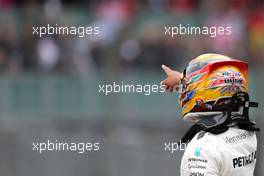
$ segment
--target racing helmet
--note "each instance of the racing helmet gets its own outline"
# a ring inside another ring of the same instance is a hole
[[[217,54],[203,54],[194,59],[190,61],[187,67],[184,71],[180,83],[179,96],[179,100],[183,117],[187,121],[197,122],[197,113],[204,113],[213,112],[213,106],[228,103],[233,95],[239,92],[243,92],[248,93],[248,63],[228,57],[223,55]]]

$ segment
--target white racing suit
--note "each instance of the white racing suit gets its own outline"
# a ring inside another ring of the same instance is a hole
[[[255,132],[251,132],[235,127],[231,127],[226,131],[219,134],[214,134],[207,132],[201,131],[195,135],[188,145],[183,156],[181,164],[181,176],[253,176],[256,162],[257,152],[257,141]]]

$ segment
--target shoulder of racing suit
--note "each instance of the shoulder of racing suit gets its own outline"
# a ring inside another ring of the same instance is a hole
[[[201,131],[195,135],[191,141],[189,142],[182,159],[181,170],[181,176],[221,176],[231,174],[249,175],[247,176],[253,175],[254,168],[256,159],[256,154],[257,142],[255,132],[242,129],[236,126],[232,126],[226,131],[219,134],[213,134],[209,132]]]

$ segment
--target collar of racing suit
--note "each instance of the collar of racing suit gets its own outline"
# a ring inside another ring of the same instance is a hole
[[[215,112],[199,113],[196,114],[197,116],[200,120],[192,126],[189,129],[182,138],[180,142],[183,143],[188,143],[198,132],[202,131],[209,132],[213,134],[219,134],[224,132],[228,130],[230,126],[236,125],[238,128],[243,129],[250,131],[259,131],[259,128],[255,127],[255,122],[254,122],[248,118],[243,117],[242,115],[236,112],[232,112],[230,115],[227,111],[221,112],[220,110],[219,112]]]

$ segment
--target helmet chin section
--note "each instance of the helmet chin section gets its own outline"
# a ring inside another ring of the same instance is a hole
[[[188,113],[185,115],[183,117],[184,120],[194,123],[198,122],[198,121],[207,116],[211,116],[218,115],[224,113],[221,111],[215,111],[211,112],[192,112]]]

